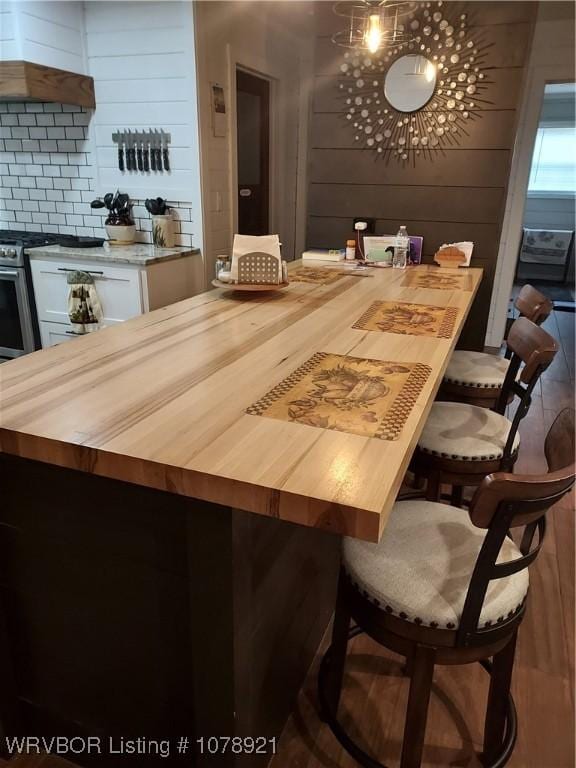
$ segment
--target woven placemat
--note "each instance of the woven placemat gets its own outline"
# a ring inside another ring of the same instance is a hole
[[[431,371],[429,366],[419,363],[400,363],[318,352],[246,410],[248,414],[281,420],[319,428],[341,431],[368,437],[389,440],[397,439]]]
[[[437,289],[442,290],[460,290],[471,291],[473,287],[471,275],[467,274],[438,274],[434,272],[426,272],[414,271],[407,274],[401,284],[404,287]]]
[[[288,274],[290,282],[299,282],[323,284],[327,284],[335,282],[345,276],[342,272],[320,267],[316,268],[312,267],[302,267]]]
[[[386,332],[400,334],[441,338],[452,338],[456,321],[458,316],[458,309],[453,307],[442,307],[404,302],[382,301],[375,301],[367,310],[353,325],[355,329]]]

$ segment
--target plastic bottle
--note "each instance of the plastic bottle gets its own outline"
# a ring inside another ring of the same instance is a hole
[[[400,228],[396,236],[393,260],[393,267],[402,269],[406,267],[409,253],[410,243],[406,228],[403,224]]]
[[[346,251],[345,256],[346,260],[353,260],[356,258],[355,247],[355,242],[352,238],[346,241]]]

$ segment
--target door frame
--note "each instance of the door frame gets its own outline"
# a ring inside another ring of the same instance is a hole
[[[574,82],[574,73],[568,65],[556,64],[549,66],[535,66],[531,68],[525,83],[523,100],[518,123],[519,129],[511,167],[506,203],[506,210],[502,227],[490,313],[489,324],[485,342],[487,347],[500,348],[505,335],[506,324],[522,236],[522,229],[533,153],[543,102],[545,86],[553,83]]]
[[[237,127],[236,71],[240,70],[269,82],[269,116],[268,211],[268,223],[270,232],[277,232],[279,227],[278,214],[278,184],[280,160],[279,155],[279,135],[280,131],[277,106],[279,99],[279,90],[281,86],[281,81],[277,73],[266,71],[266,64],[257,57],[246,58],[246,54],[239,56],[231,45],[228,45],[228,89],[230,96],[230,192],[232,227],[232,237],[238,230],[238,162]]]
[[[273,81],[268,77],[264,77],[242,67],[237,67],[235,75],[235,107],[237,107],[237,77],[239,73],[258,79],[268,84],[267,107],[268,129],[265,143],[263,140],[262,131],[260,131],[259,141],[265,145],[266,155],[266,163],[267,177],[265,186],[266,194],[263,200],[266,206],[265,216],[267,223],[268,231],[262,234],[270,234],[271,224],[271,213],[270,209],[271,199],[271,183],[272,179],[271,166],[271,152],[272,126],[271,122],[272,114],[272,85]],[[237,144],[238,126],[238,117],[236,108],[235,130],[236,140],[235,169],[236,177],[238,172],[238,148]],[[239,185],[236,186],[235,207],[235,232],[238,228],[238,205]]]

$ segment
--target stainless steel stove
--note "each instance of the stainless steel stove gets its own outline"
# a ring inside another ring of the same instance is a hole
[[[12,358],[31,352],[40,347],[31,277],[27,255],[27,249],[43,245],[61,243],[62,235],[6,230],[0,230],[0,358]]]

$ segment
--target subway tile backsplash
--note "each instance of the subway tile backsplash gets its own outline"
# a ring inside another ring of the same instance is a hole
[[[90,201],[95,197],[93,172],[88,135],[91,112],[80,107],[48,103],[15,103],[0,103],[0,228],[100,237],[106,237],[104,226],[105,215],[90,208]],[[192,245],[192,203],[169,201],[175,222],[176,244],[185,246]],[[133,215],[137,230],[137,242],[151,242],[151,218],[144,206],[144,200],[134,199]]]

